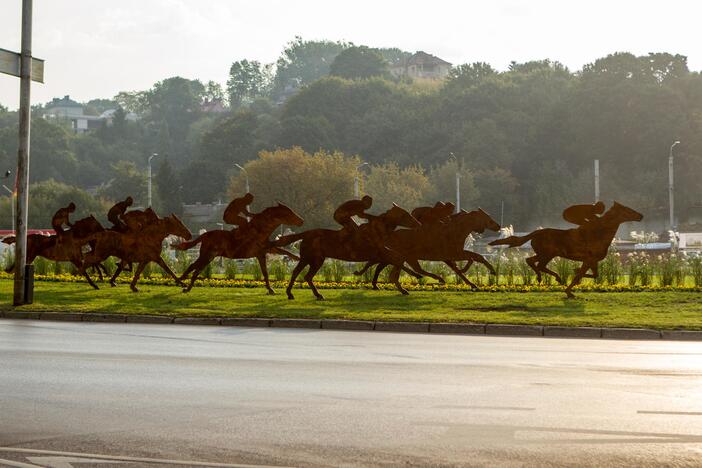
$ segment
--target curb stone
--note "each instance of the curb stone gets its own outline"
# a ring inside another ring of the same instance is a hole
[[[127,315],[126,320],[127,323],[143,323],[152,324],[173,323],[174,318],[169,316],[163,316],[141,315]]]
[[[226,326],[253,327],[270,327],[270,319],[260,318],[223,318],[221,321],[221,325]]]
[[[314,319],[270,319],[270,327],[292,328],[322,329],[322,321]]]
[[[702,331],[696,331],[674,330],[662,330],[661,333],[661,338],[668,340],[683,340],[698,341],[702,341]]]
[[[602,338],[619,339],[632,339],[637,340],[660,339],[662,334],[659,330],[647,329],[621,328],[602,328]]]
[[[538,336],[572,338],[593,338],[647,340],[675,340],[702,341],[702,330],[664,330],[633,328],[607,328],[494,324],[405,322],[361,321],[350,320],[280,319],[237,317],[222,318],[214,317],[175,317],[162,315],[142,315],[120,314],[40,312],[10,310],[0,312],[0,317],[7,319],[23,319],[69,321],[90,321],[162,324],[171,323],[197,325],[213,325],[257,327],[304,328],[311,329],[354,330],[448,334],[508,336]]]
[[[41,318],[41,313],[39,312],[12,311],[7,311],[3,313],[3,318],[16,319],[32,319],[37,320]]]
[[[174,319],[173,323],[179,324],[196,325],[220,325],[222,319],[215,317],[180,317]]]
[[[374,330],[375,322],[369,321],[340,320],[339,320],[332,319],[328,320],[322,320],[322,329],[347,330],[362,330],[369,331]]]
[[[593,327],[575,327],[553,326],[545,326],[543,335],[547,337],[563,337],[586,338],[602,338],[602,329]]]
[[[82,321],[84,314],[78,313],[42,313],[40,317],[41,320],[64,321]]]
[[[462,334],[477,335],[486,333],[486,325],[484,324],[447,323],[431,323],[429,326],[429,333],[456,334]]]
[[[518,336],[543,336],[544,331],[543,326],[527,325],[514,325],[492,324],[486,324],[486,334],[489,335]]]
[[[374,330],[378,331],[395,332],[410,332],[429,333],[429,324],[421,322],[375,322]]]
[[[90,322],[103,322],[122,323],[126,323],[126,315],[118,314],[84,314],[82,320]]]

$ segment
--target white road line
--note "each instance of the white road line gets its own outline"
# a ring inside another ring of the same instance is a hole
[[[0,459],[0,465],[5,466],[21,468],[42,468],[41,466],[25,463],[9,460],[4,459]]]
[[[0,447],[0,452],[4,452],[36,454],[90,458],[103,460],[150,463],[156,463],[204,467],[233,468],[291,468],[289,467],[266,465],[240,464],[231,464],[211,462],[203,462],[152,458],[106,455],[85,453],[54,451],[37,449],[10,447]],[[12,466],[38,468],[36,465],[24,464],[11,465]],[[20,462],[11,462],[15,464]]]

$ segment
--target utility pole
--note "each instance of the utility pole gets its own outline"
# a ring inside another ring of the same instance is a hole
[[[453,152],[450,152],[448,160],[450,161],[452,159],[455,161],[456,165],[455,181],[456,195],[456,208],[455,206],[456,213],[459,213],[461,209],[460,204],[460,167],[458,161]]]
[[[33,295],[27,290],[26,277],[26,264],[28,208],[28,187],[30,152],[31,100],[32,56],[32,0],[23,0],[22,7],[22,21],[20,67],[19,139],[18,154],[15,221],[16,229],[15,264],[13,303],[16,307],[26,303],[25,297]]]
[[[147,196],[147,207],[151,207],[152,205],[152,159],[158,155],[157,153],[153,153],[148,159],[148,173]]]
[[[681,143],[679,141],[675,141],[671,146],[669,152],[668,170],[669,174],[669,225],[671,231],[675,231],[674,214],[674,160],[673,151],[674,147]]]
[[[599,160],[597,159],[595,160],[594,161],[594,173],[595,195],[595,202],[598,202],[600,199],[600,185],[599,164]]]
[[[369,163],[365,162],[356,167],[356,173],[354,177],[354,198],[359,200],[360,196],[360,169],[365,166],[369,166]]]

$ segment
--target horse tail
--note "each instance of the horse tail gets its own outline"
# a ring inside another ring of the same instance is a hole
[[[506,245],[509,247],[515,247],[520,246],[532,239],[536,233],[540,231],[536,231],[524,236],[510,236],[506,238],[502,239],[498,239],[489,243],[489,245],[493,246],[498,245]]]
[[[290,244],[299,240],[303,239],[308,232],[303,232],[301,233],[288,235],[286,236],[282,236],[276,240],[271,243],[275,247],[279,247],[286,246]]]
[[[4,243],[10,245],[14,244],[16,240],[16,236],[8,236],[2,239],[3,244]]]
[[[202,236],[198,236],[198,237],[192,240],[179,243],[180,244],[172,244],[171,247],[177,250],[187,250],[202,242],[203,241]]]

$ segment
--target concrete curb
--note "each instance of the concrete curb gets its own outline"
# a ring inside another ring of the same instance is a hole
[[[154,315],[141,315],[98,313],[76,313],[13,311],[0,312],[0,318],[11,319],[128,323],[207,325],[216,326],[262,327],[308,329],[346,330],[410,333],[424,333],[472,335],[512,336],[516,337],[537,336],[560,338],[577,338],[631,340],[651,340],[702,341],[702,331],[674,330],[662,330],[635,328],[610,328],[522,325],[496,324],[363,321],[336,319],[279,319],[236,317],[178,317]]]

